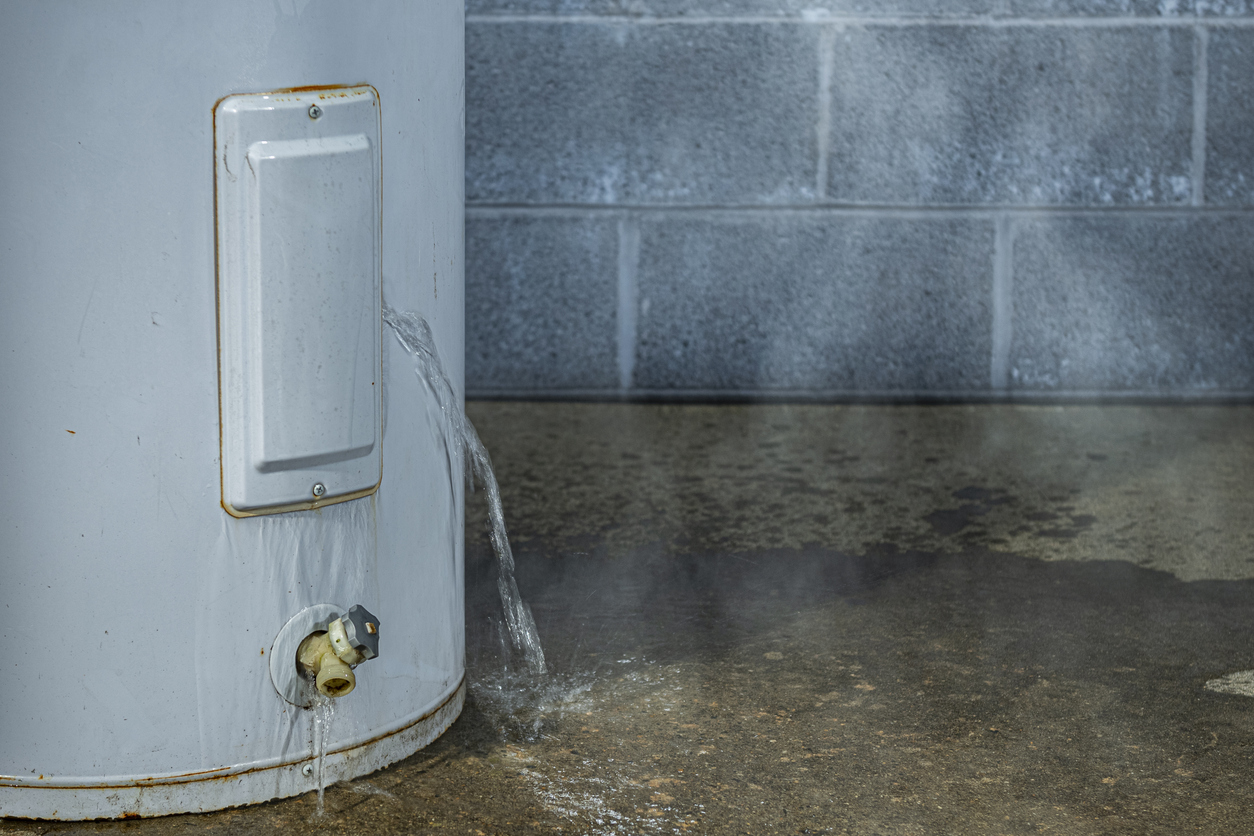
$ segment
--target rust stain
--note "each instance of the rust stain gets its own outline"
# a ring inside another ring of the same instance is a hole
[[[218,197],[219,188],[218,179],[218,156],[216,120],[218,107],[230,96],[224,96],[215,102],[211,110],[211,137],[214,164],[213,169],[213,207],[214,255],[215,347],[218,364],[217,387],[218,397],[219,453],[219,490],[220,504],[225,510],[225,483],[223,457],[222,382],[221,285],[220,231]]]
[[[332,497],[324,497],[319,499],[250,510],[238,509],[227,504],[224,499],[220,501],[223,509],[233,517],[239,519],[284,513],[300,510],[317,510],[323,507],[362,498],[376,493],[382,482],[382,463],[380,469],[380,479],[374,485],[361,490]]]
[[[271,92],[275,94],[282,94],[342,90],[348,90],[353,88],[370,86],[365,82],[354,84],[316,85],[309,85],[281,88]]]
[[[267,93],[249,95],[260,95],[278,102],[295,101],[301,101],[303,97],[301,93],[316,92],[319,100],[340,99],[346,99],[368,95],[367,89],[374,91],[377,98],[377,91],[372,85],[362,84],[360,85],[349,85],[324,88],[316,87],[274,91]]]
[[[70,430],[67,429],[66,432],[70,434],[76,434],[76,431]]]
[[[137,812],[126,812],[121,814],[119,818],[124,819],[136,819],[141,818],[141,814]]]

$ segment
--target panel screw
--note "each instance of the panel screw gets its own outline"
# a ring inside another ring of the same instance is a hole
[[[310,118],[316,120],[322,115],[322,110],[318,104],[311,104],[308,110],[308,114]]]
[[[320,482],[313,485],[312,492],[314,497],[320,497],[324,495],[326,491],[325,485]]]
[[[302,768],[302,773],[306,776],[312,775],[314,768],[312,764],[305,764]]]

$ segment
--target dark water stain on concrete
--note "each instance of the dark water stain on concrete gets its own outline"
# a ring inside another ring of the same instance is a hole
[[[1058,540],[1066,540],[1073,539],[1090,528],[1097,520],[1096,515],[1086,514],[1067,514],[1067,526],[1063,526],[1041,529],[1035,532],[1035,537]],[[1052,521],[1059,519],[1058,515],[1052,515]]]
[[[987,514],[995,507],[1001,505],[1013,504],[1014,499],[1001,491],[975,486],[968,486],[951,493],[954,498],[968,501],[954,509],[939,509],[924,516],[925,520],[936,534],[947,537],[959,533]]]
[[[1204,681],[1226,671],[1254,666],[1247,630],[1254,621],[1254,582],[1189,582],[1121,562],[1053,563],[986,551],[938,554],[901,551],[886,544],[861,556],[821,550],[669,555],[663,547],[624,555],[595,554],[577,560],[535,551],[520,556],[520,572],[551,658],[566,672],[595,671],[588,712],[554,713],[524,744],[542,772],[550,752],[573,744],[590,763],[555,768],[568,783],[613,771],[626,786],[664,777],[672,810],[696,817],[709,832],[946,832],[1179,832],[1199,825],[1209,832],[1242,832],[1254,736],[1249,700],[1202,691]],[[643,801],[624,790],[606,794],[628,818]],[[490,596],[491,578],[476,575],[471,588]]]

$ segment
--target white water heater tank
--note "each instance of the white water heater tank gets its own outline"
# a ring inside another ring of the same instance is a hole
[[[426,318],[459,398],[463,379],[463,7],[460,0],[337,2],[322,0],[49,3],[32,1],[0,4],[0,79],[7,94],[0,126],[0,596],[0,670],[6,684],[0,735],[0,816],[45,819],[111,818],[212,810],[315,790],[313,688],[296,665],[301,640],[327,631],[327,660],[348,659],[327,692],[338,690],[325,765],[327,782],[364,775],[426,746],[459,715],[464,695],[462,485],[451,479],[438,418],[406,355],[379,320],[381,300]]]

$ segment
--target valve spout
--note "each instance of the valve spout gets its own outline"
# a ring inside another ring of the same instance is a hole
[[[355,688],[356,682],[355,675],[351,667],[337,656],[326,631],[316,631],[305,638],[300,644],[297,655],[297,665],[305,676],[314,678],[317,690],[328,697],[337,698],[347,695]]]
[[[378,654],[378,620],[359,605],[354,605],[345,615],[331,619],[326,625],[326,629],[312,632],[299,645],[296,662],[301,674],[314,679],[317,690],[328,697],[335,698],[346,696],[355,688],[356,680],[353,667]]]

